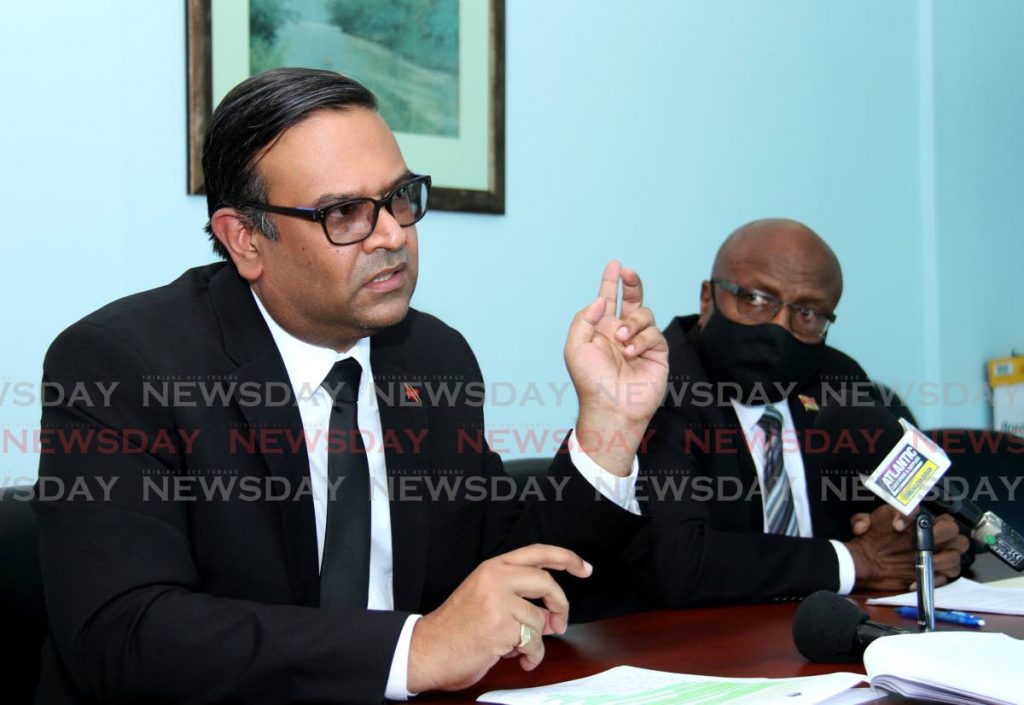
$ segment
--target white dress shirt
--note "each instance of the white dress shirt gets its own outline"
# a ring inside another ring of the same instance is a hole
[[[367,452],[371,492],[371,546],[369,572],[368,609],[394,610],[390,514],[382,427],[373,380],[369,338],[362,338],[347,351],[342,353],[302,341],[283,329],[269,314],[253,291],[257,306],[268,326],[283,361],[296,397],[306,439],[317,536],[318,564],[322,561],[327,516],[328,478],[328,434],[333,400],[321,384],[335,363],[351,357],[358,361],[362,369],[357,399],[357,421]],[[638,460],[634,458],[631,475],[623,479],[606,472],[578,447],[573,433],[569,440],[570,458],[578,472],[607,498],[627,510],[639,513],[635,492],[635,484],[638,473]],[[411,615],[405,622],[396,646],[384,695],[388,700],[404,700],[416,694],[408,691],[408,664],[413,628],[421,615]]]
[[[784,401],[768,405],[746,406],[732,398],[731,402],[746,440],[756,470],[762,497],[763,524],[766,528],[768,523],[764,504],[766,500],[764,471],[765,433],[758,424],[768,406],[775,408],[783,419],[781,434],[784,467],[792,493],[794,509],[798,524],[799,537],[813,537],[813,531],[805,473],[798,437],[788,404]],[[853,559],[848,549],[840,541],[830,540],[836,554],[839,567],[839,593],[848,595],[853,589],[856,577]]]

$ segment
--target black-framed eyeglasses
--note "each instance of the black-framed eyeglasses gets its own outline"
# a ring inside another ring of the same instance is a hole
[[[296,207],[287,207],[251,202],[242,203],[243,207],[286,216],[296,217],[320,223],[329,242],[338,246],[355,244],[369,238],[376,226],[381,208],[385,208],[401,227],[409,227],[422,219],[428,209],[431,180],[430,175],[412,175],[412,177],[400,183],[380,199],[364,197],[340,201],[320,208]]]
[[[734,296],[738,313],[745,319],[753,323],[768,323],[776,317],[783,306],[790,308],[789,327],[796,336],[821,339],[836,319],[835,314],[821,312],[803,305],[785,302],[779,298],[759,290],[746,288],[725,280],[712,279],[710,284],[720,286]],[[714,299],[714,289],[711,295]]]

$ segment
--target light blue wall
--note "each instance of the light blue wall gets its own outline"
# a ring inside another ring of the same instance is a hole
[[[935,5],[936,190],[937,198],[938,288],[939,333],[942,379],[947,386],[941,417],[949,425],[978,426],[991,424],[990,405],[983,395],[984,360],[1024,349],[1024,308],[1021,290],[1024,279],[1024,36],[1024,4],[1016,0],[993,0],[982,4],[942,0]]]
[[[834,245],[844,265],[847,287],[831,342],[853,354],[876,378],[900,385],[941,378],[979,380],[982,360],[1020,341],[1020,315],[1014,316],[1013,261],[1022,262],[1017,226],[1021,184],[1021,6],[1014,2],[940,3],[935,9],[912,1],[833,1],[623,2],[508,0],[507,27],[508,214],[504,217],[433,213],[421,225],[421,285],[414,302],[459,327],[473,344],[489,382],[500,384],[487,416],[500,450],[516,450],[507,430],[541,432],[571,426],[575,403],[550,391],[521,407],[528,383],[565,385],[561,348],[569,319],[593,297],[604,260],[616,256],[640,271],[659,322],[696,309],[698,288],[720,240],[734,227],[757,216],[782,215],[805,220]],[[0,142],[4,212],[0,383],[37,382],[45,346],[64,326],[113,298],[166,282],[187,267],[209,261],[203,199],[185,195],[185,81],[184,2],[40,0],[6,6],[0,36],[5,97]],[[0,433],[36,427],[39,409],[9,390],[0,404]],[[36,457],[7,445],[0,457],[0,478],[34,477]],[[985,409],[923,408],[924,422],[986,422]]]

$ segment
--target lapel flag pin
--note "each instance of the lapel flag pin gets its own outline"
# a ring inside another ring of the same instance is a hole
[[[406,399],[417,404],[421,403],[420,393],[417,388],[409,384],[405,384],[404,388]]]
[[[810,412],[816,412],[820,410],[817,401],[813,397],[805,395],[797,395],[805,411]]]

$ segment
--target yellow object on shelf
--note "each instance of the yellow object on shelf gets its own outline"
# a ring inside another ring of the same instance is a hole
[[[1009,432],[1024,437],[1024,355],[1013,355],[988,361],[988,381],[992,388],[993,424],[996,431]]]

